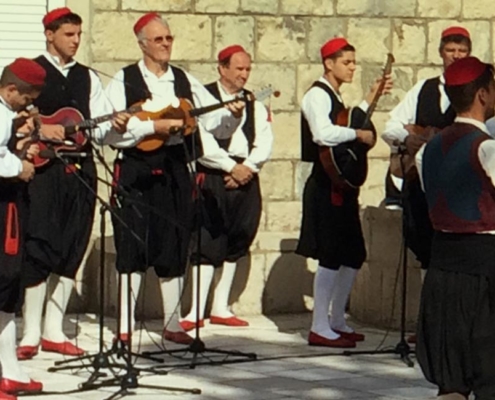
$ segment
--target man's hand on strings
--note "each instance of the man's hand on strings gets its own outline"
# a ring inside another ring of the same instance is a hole
[[[379,91],[383,80],[383,86],[381,89],[380,95],[386,94],[390,94],[393,87],[393,80],[391,74],[388,74],[383,77],[378,78],[373,84],[368,94],[365,99],[368,104],[371,104],[374,98]]]
[[[231,111],[235,118],[241,118],[242,116],[243,110],[245,107],[245,102],[240,100],[237,101],[233,103],[226,104],[225,107],[226,108]]]
[[[40,130],[41,136],[48,139],[63,140],[65,139],[65,130],[64,126],[60,125],[42,124]]]
[[[132,115],[128,113],[124,112],[121,112],[116,114],[113,118],[111,122],[113,127],[118,133],[122,134],[126,132],[127,130],[127,124]]]

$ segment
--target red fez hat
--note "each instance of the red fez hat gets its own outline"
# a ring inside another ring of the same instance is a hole
[[[445,80],[445,84],[448,86],[456,86],[465,85],[472,82],[483,74],[489,65],[480,61],[477,57],[465,57],[454,62],[448,66],[444,74]]]
[[[144,15],[140,18],[138,19],[133,28],[135,34],[137,35],[148,23],[157,18],[161,18],[159,14],[155,12],[151,12]]]
[[[237,53],[241,52],[246,53],[245,49],[242,46],[238,45],[233,45],[225,48],[218,53],[218,61],[220,62],[225,60],[234,54]]]
[[[36,62],[30,59],[24,58],[18,58],[13,62],[6,67],[13,73],[21,80],[25,82],[30,85],[37,86],[43,86],[46,75],[46,72],[44,68]]]
[[[328,41],[322,46],[320,50],[322,60],[334,54],[349,44],[345,38],[340,37],[338,38],[334,38]]]
[[[470,35],[468,30],[462,27],[458,26],[453,26],[448,28],[447,28],[442,32],[441,37],[442,39],[448,36],[454,35],[458,35],[463,36],[469,39],[470,39]]]
[[[51,11],[45,15],[42,21],[43,24],[45,28],[54,21],[67,15],[72,14],[72,12],[69,8],[65,7],[61,8],[58,8]]]

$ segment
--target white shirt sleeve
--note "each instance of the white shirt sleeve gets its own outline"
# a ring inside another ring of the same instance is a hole
[[[230,173],[237,163],[237,162],[230,157],[227,151],[221,148],[213,135],[205,131],[200,124],[200,133],[203,150],[203,156],[197,161],[207,168],[217,169]]]
[[[134,116],[129,119],[127,126],[127,131],[123,134],[117,132],[113,129],[110,130],[105,137],[105,144],[108,144],[118,148],[124,148],[133,147],[144,138],[144,137],[154,133],[154,125],[153,121],[142,121]],[[120,70],[109,83],[105,91],[106,95],[109,100],[111,105],[115,111],[121,111],[126,109],[126,97],[124,83],[124,74],[123,70]]]
[[[313,141],[320,146],[335,146],[341,143],[351,141],[356,139],[356,131],[350,128],[337,126],[333,124],[329,117],[332,107],[331,99],[325,91],[317,87],[313,87],[304,95],[302,102],[302,111],[309,124],[313,137]]]
[[[264,104],[256,100],[254,104],[255,116],[255,136],[252,149],[249,155],[243,163],[254,171],[253,172],[258,173],[263,165],[269,158],[271,154],[273,145],[273,133],[271,128],[271,124],[268,120],[268,112]]]
[[[94,71],[89,70],[91,84],[89,105],[91,118],[96,118],[105,115],[113,113],[114,110],[109,100],[105,94],[101,81]],[[94,140],[98,143],[103,143],[106,135],[113,129],[110,121],[99,124],[99,125],[90,132]]]
[[[421,80],[409,90],[404,98],[390,113],[390,118],[387,122],[382,137],[392,148],[396,148],[394,142],[403,143],[409,132],[403,127],[408,124],[414,124],[416,121],[416,116],[418,100],[418,96],[426,81],[427,80]]]
[[[204,114],[198,117],[198,120],[205,129],[219,139],[227,139],[231,137],[241,123],[242,118],[235,118],[233,114],[223,106],[217,110]],[[186,72],[186,75],[191,85],[191,89],[196,109],[220,103],[197,79]]]
[[[12,134],[12,118],[14,117],[15,113],[8,112],[6,108],[2,105],[0,105],[4,109],[0,111],[1,124],[0,129],[0,177],[9,178],[17,177],[21,173],[23,168],[21,160],[9,150],[7,146]]]
[[[485,123],[488,130],[489,134],[492,138],[495,138],[495,117],[493,117],[488,120]]]
[[[485,140],[480,144],[478,151],[478,156],[481,164],[484,170],[491,181],[493,186],[495,187],[495,140]]]

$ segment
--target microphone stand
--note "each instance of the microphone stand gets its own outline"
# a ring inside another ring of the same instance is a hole
[[[407,268],[408,261],[407,252],[407,212],[404,203],[405,198],[404,194],[404,190],[401,190],[402,204],[402,222],[401,231],[402,235],[401,248],[401,262],[402,280],[401,284],[402,288],[401,295],[401,307],[400,330],[400,340],[393,349],[388,349],[365,351],[344,351],[343,355],[349,356],[354,355],[370,355],[391,354],[395,354],[399,355],[401,360],[409,367],[413,367],[414,363],[409,356],[409,355],[414,353],[407,342],[405,335],[406,329],[406,315],[407,293],[407,279],[408,275]],[[405,180],[405,169],[403,157],[407,154],[407,149],[401,145],[398,148],[398,152],[400,156],[400,162],[402,175]]]
[[[182,136],[182,140],[186,161],[191,166],[190,171],[190,178],[195,195],[193,208],[195,217],[196,245],[197,258],[196,267],[197,290],[195,294],[196,298],[196,318],[195,335],[192,343],[184,349],[164,350],[142,353],[145,355],[160,355],[167,354],[172,355],[178,353],[192,353],[192,358],[188,368],[194,369],[196,365],[219,365],[251,361],[255,361],[258,356],[254,353],[245,353],[238,351],[231,351],[214,348],[208,348],[200,337],[200,329],[199,325],[200,315],[200,302],[201,262],[200,258],[202,246],[203,206],[203,197],[200,185],[197,180],[197,171],[196,166],[192,163],[197,162],[196,145],[196,140],[195,133],[191,134],[191,139],[192,155],[187,147],[186,140],[188,136],[184,135],[184,127],[177,132]],[[220,361],[211,360],[205,354],[207,353],[231,356],[247,358],[243,360],[229,360],[225,359]],[[198,355],[209,360],[206,362],[198,363]],[[154,366],[153,369],[172,367],[171,365],[161,365],[159,366]],[[173,367],[184,365],[173,365]]]
[[[198,394],[202,393],[200,389],[189,389],[150,385],[143,385],[138,383],[138,375],[142,372],[153,372],[166,376],[166,371],[158,372],[151,368],[137,368],[132,363],[132,356],[140,357],[163,363],[162,359],[136,354],[131,351],[131,346],[122,341],[120,337],[120,321],[118,321],[118,328],[117,339],[110,350],[104,352],[104,329],[105,269],[105,248],[106,212],[110,212],[113,217],[141,244],[145,244],[143,240],[127,225],[109,203],[102,198],[84,179],[78,172],[74,171],[76,177],[99,201],[101,205],[100,210],[100,285],[99,296],[100,300],[99,333],[99,349],[98,353],[61,361],[55,362],[56,367],[49,368],[48,372],[53,372],[77,368],[93,367],[94,370],[86,382],[82,383],[76,392],[83,392],[104,387],[121,386],[119,390],[107,400],[132,394],[129,389],[145,388],[159,390],[165,390]],[[90,146],[98,159],[106,169],[111,170],[99,151],[89,139]],[[62,365],[78,361],[93,359],[92,364],[83,364],[76,366],[58,367]],[[108,375],[99,371],[102,369],[110,369],[114,377],[105,381],[95,382],[100,378]],[[109,360],[114,355],[124,360],[126,364],[118,364]],[[67,168],[70,164],[55,151],[55,155]],[[118,376],[112,368],[124,369],[126,374]],[[119,274],[119,305],[120,303],[121,281],[121,274]],[[130,303],[131,287],[128,283],[128,300]],[[131,324],[130,308],[128,306],[128,324]],[[120,320],[120,307],[119,306],[118,316]],[[122,188],[121,194],[127,192]],[[114,187],[118,187],[118,181]]]

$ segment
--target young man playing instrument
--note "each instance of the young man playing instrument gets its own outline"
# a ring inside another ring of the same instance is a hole
[[[365,260],[366,254],[359,214],[358,189],[348,188],[341,191],[326,173],[318,155],[318,146],[335,146],[342,143],[358,141],[372,148],[377,140],[372,130],[353,129],[336,125],[337,115],[345,109],[340,93],[341,84],[351,82],[356,68],[355,49],[343,37],[330,40],[321,47],[321,55],[324,72],[323,76],[311,86],[303,98],[302,103],[301,128],[302,142],[302,160],[314,162],[313,169],[306,183],[303,196],[303,216],[299,242],[296,253],[308,257],[317,259],[319,263],[314,280],[314,300],[313,319],[308,341],[310,345],[333,347],[354,347],[356,342],[364,340],[364,335],[356,333],[346,324],[345,315],[346,304],[357,272]],[[365,112],[381,85],[377,81],[359,107]],[[388,75],[383,87],[383,93],[389,92],[393,83]],[[329,322],[328,314],[330,302],[332,304],[331,317]]]
[[[201,236],[200,255],[195,245],[191,256],[193,287],[191,312],[180,322],[185,330],[192,330],[196,324],[196,310],[199,306],[199,324],[203,327],[206,302],[215,268],[222,268],[221,278],[216,286],[210,319],[210,323],[232,326],[247,326],[248,322],[233,315],[228,306],[228,300],[236,269],[236,262],[248,253],[257,231],[261,215],[261,196],[258,174],[262,166],[268,159],[272,150],[273,136],[267,110],[261,101],[249,101],[243,113],[243,121],[232,137],[226,140],[217,139],[217,150],[213,156],[205,155],[199,159],[198,171],[202,176],[203,207],[205,214],[201,219],[203,223]],[[251,56],[239,45],[234,45],[221,50],[218,55],[218,71],[220,75],[220,80],[205,86],[218,101],[228,101],[239,95],[246,96],[251,93],[244,88],[249,78],[251,70]],[[200,282],[197,281],[196,267],[199,260],[201,264]],[[196,293],[199,284],[200,302],[198,305]]]
[[[445,92],[444,77],[441,75],[437,77],[419,81],[406,95],[404,99],[390,112],[390,118],[381,137],[392,147],[392,152],[396,151],[398,145],[402,144],[406,146],[409,156],[413,157],[419,147],[427,141],[431,136],[418,134],[420,128],[431,127],[441,129],[453,123],[455,117],[455,113]],[[417,173],[405,177],[402,188],[403,194],[403,207],[406,218],[406,242],[421,264],[422,277],[429,265],[433,230],[428,215],[428,211],[425,197],[420,185]],[[442,32],[439,48],[439,53],[443,63],[444,70],[455,61],[469,56],[471,49],[470,34],[465,28],[454,26],[446,29]],[[415,343],[415,334],[408,339],[410,343]]]
[[[115,165],[115,178],[118,183],[115,196],[120,206],[119,212],[122,219],[145,243],[141,243],[118,221],[114,220],[115,243],[117,252],[116,268],[120,275],[129,275],[132,299],[128,299],[127,277],[122,278],[120,325],[121,340],[128,341],[133,328],[134,309],[143,273],[152,265],[159,278],[163,301],[164,321],[163,338],[176,343],[191,344],[193,339],[184,332],[179,323],[178,306],[181,298],[183,278],[188,259],[193,214],[192,203],[192,184],[187,165],[190,160],[186,154],[184,139],[172,131],[183,126],[183,119],[166,119],[143,121],[134,116],[128,122],[128,132],[113,141],[113,145],[121,149]],[[196,79],[181,69],[169,64],[173,42],[173,37],[167,22],[156,13],[150,13],[141,17],[134,26],[134,31],[144,58],[118,72],[105,91],[115,108],[127,107],[144,100],[149,99],[145,106],[153,112],[170,105],[179,107],[179,98],[188,99],[197,108],[218,103]],[[231,112],[224,108],[198,117],[202,145],[205,154],[220,152],[212,134],[229,137],[241,121],[243,103],[229,105]],[[156,150],[146,152],[141,146],[151,136],[163,142]],[[129,313],[132,323],[127,319]],[[199,134],[194,138],[199,141]]]
[[[438,387],[440,398],[447,400],[467,399],[472,391],[477,400],[495,399],[495,267],[495,141],[489,134],[484,121],[494,116],[495,98],[494,69],[492,65],[483,63],[475,57],[467,57],[448,66],[444,75],[446,92],[456,115],[454,123],[435,135],[416,155],[416,163],[421,184],[424,189],[430,218],[434,229],[430,265],[426,274],[422,291],[418,330],[417,357],[426,379]]]
[[[21,308],[23,296],[23,288],[21,283],[27,201],[26,184],[33,178],[35,170],[31,160],[39,148],[34,144],[30,144],[30,135],[34,129],[32,118],[27,118],[26,111],[22,112],[39,94],[43,86],[46,74],[44,69],[32,60],[20,58],[5,67],[0,78],[0,220],[5,222],[0,226],[2,245],[0,256],[0,362],[1,368],[0,399],[15,399],[14,395],[18,392],[37,392],[42,390],[42,383],[31,380],[20,366],[16,354],[16,337],[15,314]],[[13,128],[13,119],[19,115],[27,121],[20,127]],[[29,135],[16,143],[17,131]]]
[[[63,160],[55,159],[39,170],[29,188],[30,202],[30,217],[27,232],[24,283],[26,289],[23,338],[18,349],[18,359],[29,359],[37,354],[41,343],[41,350],[69,355],[81,355],[84,351],[70,342],[63,332],[63,319],[77,272],[88,244],[92,227],[96,198],[80,180],[76,174],[96,191],[96,168],[89,147],[78,150],[89,156],[69,156]],[[52,10],[44,16],[43,21],[48,50],[35,60],[47,71],[46,84],[35,103],[42,115],[50,115],[64,107],[75,108],[87,119],[111,113],[113,109],[104,94],[100,80],[94,72],[74,60],[80,41],[82,19],[67,8]],[[43,137],[59,140],[64,138],[65,133],[63,125],[43,125],[40,130]],[[112,124],[107,123],[94,131],[94,139],[101,141]],[[42,337],[41,330],[42,313],[47,289],[47,281],[50,276],[50,291],[47,297],[45,323]],[[120,115],[113,123],[116,128],[123,129],[125,122]]]

